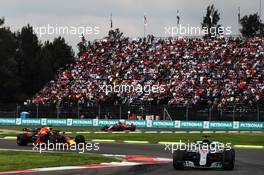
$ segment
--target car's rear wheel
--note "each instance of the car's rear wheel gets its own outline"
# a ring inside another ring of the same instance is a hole
[[[184,169],[184,157],[185,151],[181,150],[178,150],[174,152],[173,155],[173,165],[174,169],[176,169],[180,170]]]
[[[17,145],[22,146],[27,146],[27,145],[29,141],[29,139],[27,135],[23,134],[22,134],[18,136],[17,137]]]
[[[61,138],[60,140],[59,135],[53,134],[54,135],[50,135],[49,139],[49,143],[54,143],[52,144],[60,143],[61,142]]]
[[[108,126],[104,126],[101,130],[103,131],[107,131],[109,127]]]
[[[232,170],[234,169],[235,159],[235,153],[234,149],[229,149],[231,150],[224,150],[223,155],[223,160],[222,165],[224,170]]]
[[[134,131],[136,130],[136,126],[132,124],[131,127],[132,128],[129,130]]]
[[[85,137],[82,135],[78,135],[75,137],[75,141],[77,145],[80,143],[85,143]]]
[[[124,131],[124,127],[121,126],[117,126],[117,129],[115,130],[120,131]]]

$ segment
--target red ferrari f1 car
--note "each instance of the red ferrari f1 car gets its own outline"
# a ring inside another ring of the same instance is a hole
[[[136,130],[136,126],[133,124],[127,124],[123,122],[119,122],[111,126],[104,126],[102,129],[102,131],[134,131]]]

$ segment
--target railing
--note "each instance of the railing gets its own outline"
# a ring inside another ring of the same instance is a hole
[[[192,106],[184,105],[186,106],[174,105],[153,105],[149,104],[145,105],[110,105],[104,104],[92,105],[74,104],[52,105],[38,105],[32,104],[30,105],[0,105],[0,117],[4,118],[8,117],[15,118],[19,117],[21,112],[25,111],[29,113],[31,118],[79,118],[120,119],[126,119],[130,116],[141,116],[143,120],[149,115],[155,116],[159,116],[160,120],[193,120],[204,121],[202,120],[211,121],[264,121],[264,105],[256,105],[252,106],[244,105],[238,105],[222,107],[223,108],[208,106]]]

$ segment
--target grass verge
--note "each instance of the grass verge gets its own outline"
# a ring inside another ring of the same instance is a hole
[[[241,145],[260,145],[264,146],[264,133],[205,133],[149,133],[107,133],[101,132],[103,133],[83,133],[87,140],[92,140],[97,139],[102,140],[129,141],[146,141],[151,143],[166,142],[178,142],[181,140],[184,142],[199,140],[205,135],[209,136],[211,140],[215,140],[220,141],[225,143],[229,143]],[[68,135],[74,136],[77,134],[73,132],[78,132],[87,131],[93,132],[100,131],[100,128],[82,127],[54,127],[54,129],[62,131],[72,132],[74,133]],[[0,126],[0,129],[5,129],[16,130],[21,131],[25,126]],[[15,136],[18,134],[6,133],[0,133],[0,138],[3,138],[7,136]],[[26,126],[31,128],[32,126]],[[33,126],[34,127],[38,126]]]
[[[19,170],[24,169],[41,168],[46,167],[67,166],[82,165],[86,164],[90,164],[106,162],[115,162],[120,161],[122,160],[114,157],[107,157],[97,154],[92,154],[64,153],[41,153],[33,152],[11,151],[0,151],[0,170]]]

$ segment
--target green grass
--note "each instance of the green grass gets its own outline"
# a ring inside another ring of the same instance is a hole
[[[13,170],[24,169],[39,168],[46,167],[67,166],[81,165],[88,164],[99,163],[106,162],[121,161],[121,159],[112,157],[107,157],[97,154],[89,154],[67,153],[44,153],[32,152],[10,151],[0,151],[0,170]]]
[[[16,136],[19,134],[8,134],[4,133],[4,134],[0,132],[0,138],[3,138],[7,136],[13,136],[11,137]]]
[[[93,127],[79,127],[69,126],[65,127],[55,126],[53,128],[56,130],[71,132],[77,132],[88,131],[93,132],[100,131],[100,127],[97,128]],[[23,128],[37,128],[42,126],[27,126],[29,125],[21,126],[22,125],[17,126],[13,125],[15,126],[0,125],[0,129],[14,130],[18,131],[22,131]]]
[[[238,144],[245,145],[264,145],[264,134],[255,134],[247,133],[249,134],[235,133],[224,133],[226,134],[218,133],[207,134],[197,133],[139,133],[131,134],[121,133],[123,134],[116,133],[94,134],[90,133],[92,134],[83,134],[88,140],[97,139],[107,139],[121,141],[129,140],[136,141],[148,141],[152,143],[163,142],[179,142],[181,139],[183,142],[199,140],[203,138],[204,135],[209,136],[210,140],[220,141],[226,143]]]
[[[128,140],[135,141],[148,141],[152,143],[163,142],[178,142],[181,140],[185,142],[190,141],[200,140],[204,135],[210,136],[210,140],[216,140],[221,141],[225,143],[239,144],[244,145],[264,145],[264,133],[255,134],[255,133],[212,133],[205,134],[203,133],[91,133],[87,134],[83,134],[87,140],[98,139],[104,139],[120,141],[124,141]],[[65,131],[69,132],[88,131],[93,132],[101,130],[98,126],[97,128],[91,127],[54,127],[55,130]],[[1,126],[0,124],[0,129],[5,129],[16,130],[20,131],[25,127],[32,127],[32,126]],[[15,136],[18,134],[6,133],[0,133],[0,137],[11,136]],[[77,134],[75,133],[69,135],[74,136]],[[38,126],[33,126],[34,127]]]

